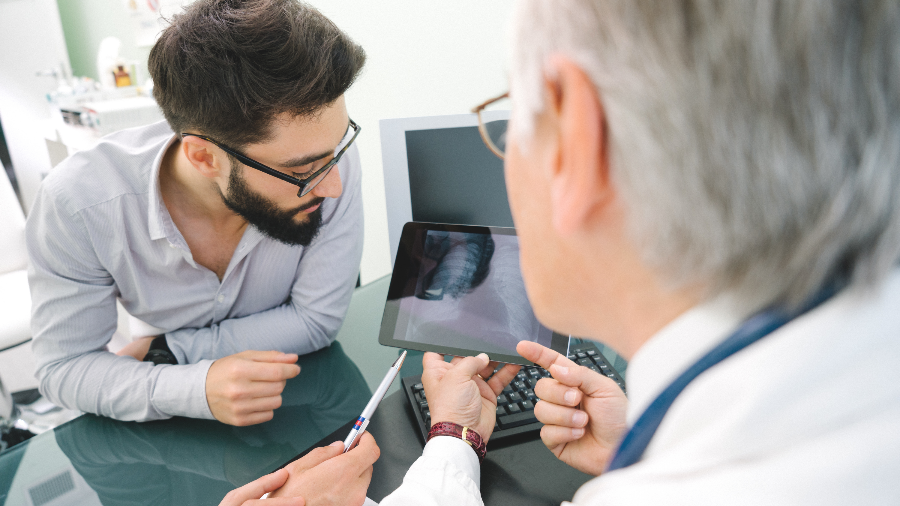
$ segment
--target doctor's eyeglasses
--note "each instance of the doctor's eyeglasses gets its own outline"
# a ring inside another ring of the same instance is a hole
[[[479,131],[484,142],[489,149],[497,156],[503,160],[506,146],[508,119],[489,120],[486,116],[492,111],[499,110],[511,110],[511,103],[509,99],[509,94],[508,92],[491,99],[473,108],[471,112],[477,114]]]

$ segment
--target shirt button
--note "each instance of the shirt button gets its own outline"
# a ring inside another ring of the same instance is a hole
[[[177,247],[172,243],[169,243],[169,247],[174,249],[175,248]]]
[[[219,295],[217,298],[218,302],[220,303],[224,302],[225,298],[225,296],[223,295]]]

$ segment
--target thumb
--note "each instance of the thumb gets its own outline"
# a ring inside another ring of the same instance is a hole
[[[448,371],[447,375],[452,375],[456,378],[463,381],[471,379],[474,376],[480,371],[488,366],[489,362],[488,354],[482,353],[474,357],[466,357],[458,362]]]

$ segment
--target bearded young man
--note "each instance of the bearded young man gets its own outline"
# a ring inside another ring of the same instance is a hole
[[[155,84],[153,93],[167,121],[108,135],[97,147],[74,155],[54,170],[43,184],[27,223],[35,353],[41,393],[58,405],[123,420],[149,420],[180,416],[215,419],[238,426],[271,420],[286,380],[298,374],[297,356],[328,346],[341,325],[358,274],[363,232],[359,155],[353,142],[360,129],[349,117],[343,96],[365,65],[365,52],[318,11],[294,0],[199,0],[176,17],[150,52],[149,68]],[[159,335],[133,341],[116,355],[105,349],[117,327],[117,298],[129,314],[161,330]]]
[[[518,352],[551,372],[535,386],[542,441],[563,462],[596,477],[574,492],[575,505],[746,504],[900,504],[900,270],[900,4],[894,1],[524,0],[518,3],[511,80],[512,116],[504,160],[509,201],[520,240],[521,266],[529,297],[539,319],[551,329],[604,342],[628,359],[628,400],[613,381],[534,343],[519,343]],[[511,376],[506,368],[493,376],[486,357],[467,357],[450,366],[434,354],[425,354],[423,381],[436,435],[384,505],[481,505],[478,442],[472,431],[487,441],[495,424],[495,396]],[[366,485],[362,472],[379,456],[375,441],[369,436],[346,455],[331,446],[235,493],[222,504],[232,504],[287,481],[274,495],[301,496],[307,505],[328,504],[321,467],[347,479],[347,489]],[[446,433],[439,422],[468,427],[467,442]],[[340,504],[361,505],[364,496],[356,491]]]

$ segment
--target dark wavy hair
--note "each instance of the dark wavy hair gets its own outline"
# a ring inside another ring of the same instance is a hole
[[[267,140],[272,134],[271,126],[276,116],[285,113],[295,116],[311,116],[340,97],[358,77],[366,61],[365,51],[315,8],[295,0],[199,0],[174,17],[150,52],[148,67],[154,82],[153,95],[174,132],[198,131],[228,145],[238,147]]]

